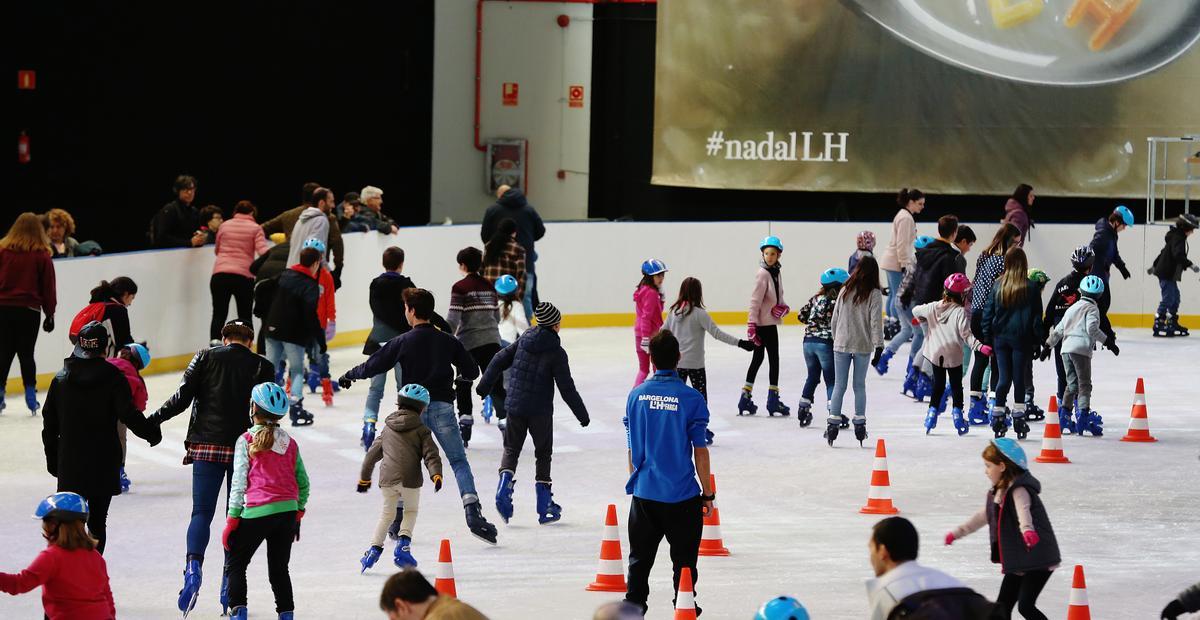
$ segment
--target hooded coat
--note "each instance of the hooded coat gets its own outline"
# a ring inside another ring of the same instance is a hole
[[[315,208],[308,205],[301,205],[282,213],[278,216],[262,224],[263,231],[268,238],[275,233],[283,233],[287,235],[289,241],[293,239],[294,228],[302,212],[309,208]],[[327,214],[326,218],[329,222],[329,229],[327,243],[327,249],[333,254],[335,269],[339,276],[344,262],[344,246],[341,231],[337,225],[335,216]],[[293,257],[287,264],[293,264],[298,261]],[[297,241],[297,245],[303,245],[303,238]]]
[[[537,326],[527,331],[514,343],[504,349],[494,357],[480,381],[477,392],[486,394],[510,367],[507,386],[506,408],[510,416],[545,416],[552,415],[556,383],[562,393],[562,397],[580,422],[590,421],[587,410],[576,388],[571,375],[567,354],[562,347],[559,335],[553,329]]]
[[[1161,280],[1176,281],[1181,281],[1183,271],[1193,266],[1193,262],[1188,259],[1188,253],[1187,234],[1173,225],[1164,237],[1165,244],[1153,263],[1152,273]]]
[[[920,305],[913,309],[913,316],[926,323],[926,339],[920,353],[934,365],[946,368],[963,366],[963,343],[968,344],[972,350],[978,351],[983,344],[972,335],[964,306],[945,300]]]
[[[1107,283],[1109,279],[1111,267],[1115,266],[1127,278],[1128,270],[1119,253],[1118,244],[1118,233],[1109,223],[1107,218],[1101,218],[1095,225],[1095,233],[1090,245],[1095,257],[1090,274],[1099,276]]]
[[[1007,201],[1005,207],[1005,216],[1001,223],[1009,223],[1016,227],[1021,233],[1021,239],[1016,247],[1022,247],[1027,239],[1031,225],[1031,219],[1027,208],[1015,199],[1010,197]]]
[[[385,418],[384,428],[365,455],[360,474],[360,481],[370,481],[376,463],[381,463],[379,482],[379,487],[390,487],[398,485],[409,488],[420,488],[423,484],[420,466],[423,459],[430,477],[442,475],[442,461],[430,430],[421,422],[420,413],[408,408],[402,407]]]
[[[510,189],[486,210],[481,227],[481,239],[485,244],[493,237],[501,221],[505,219],[513,219],[516,225],[517,241],[525,250],[526,264],[526,272],[534,273],[534,263],[537,258],[535,250],[535,242],[543,237],[546,229],[540,216],[534,207],[530,205],[521,189]]]
[[[291,242],[287,261],[289,265],[298,263],[300,254],[303,249],[303,243],[309,239],[317,238],[328,247],[329,236],[331,228],[329,218],[321,211],[315,207],[307,207],[300,213],[296,222],[288,237]]]

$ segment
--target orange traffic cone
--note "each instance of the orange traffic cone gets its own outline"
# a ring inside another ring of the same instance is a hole
[[[714,502],[711,513],[703,518],[703,531],[699,549],[699,556],[730,556],[730,551],[724,546],[720,526],[720,519],[718,510]],[[710,485],[715,495],[716,492],[715,475],[710,473]]]
[[[1051,395],[1046,414],[1048,419],[1044,426],[1044,434],[1041,452],[1034,460],[1041,463],[1071,463],[1064,453],[1060,424],[1057,420],[1058,410],[1056,395]]]
[[[1067,620],[1090,620],[1090,611],[1083,569],[1081,565],[1075,565],[1072,586],[1070,594]]]
[[[1149,434],[1148,413],[1145,399],[1144,384],[1143,378],[1139,377],[1137,381],[1129,425],[1125,436],[1120,439],[1124,442],[1154,442],[1158,440]]]
[[[608,505],[600,553],[599,567],[595,581],[585,588],[589,591],[612,592],[625,592],[627,588],[624,575],[624,566],[618,528],[616,507],[614,503]]]
[[[877,443],[867,503],[859,512],[865,514],[896,514],[900,511],[893,505],[890,492],[890,481],[888,472],[885,442],[881,437]]]
[[[676,598],[674,620],[696,620],[697,616],[695,604],[693,584],[692,576],[690,568],[684,567],[681,571],[679,586]]]
[[[457,597],[450,544],[449,539],[443,539],[441,543],[434,587],[439,594],[448,595],[453,597]]]

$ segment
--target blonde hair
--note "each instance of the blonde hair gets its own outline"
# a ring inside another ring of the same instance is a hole
[[[1000,278],[999,292],[1001,305],[1007,308],[1013,308],[1025,302],[1028,291],[1028,265],[1026,255],[1020,247],[1014,247],[1009,249],[1005,255],[1005,268]]]
[[[259,430],[254,433],[253,438],[248,451],[251,458],[264,451],[268,451],[272,449],[274,445],[275,436],[275,430],[279,428],[279,422],[275,417],[257,412],[257,405],[256,411],[253,417],[254,422],[262,426]]]
[[[64,229],[64,237],[70,237],[76,232],[76,225],[72,216],[65,210],[54,208],[46,212],[46,217],[49,223],[61,225]]]
[[[24,212],[19,215],[3,238],[0,238],[0,249],[29,252],[41,251],[50,254],[50,241],[40,217],[33,212]]]
[[[44,525],[52,525],[53,529],[49,533],[43,528],[43,537],[51,544],[67,550],[74,550],[78,549],[91,550],[96,549],[99,543],[97,539],[93,538],[86,529],[84,521],[79,520],[61,521],[53,519],[44,519]]]

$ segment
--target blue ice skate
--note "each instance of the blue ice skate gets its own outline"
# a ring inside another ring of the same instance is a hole
[[[376,425],[372,422],[364,422],[361,438],[360,442],[365,451],[369,451],[370,447],[374,443],[376,435]]]
[[[536,482],[536,496],[539,524],[545,524],[555,522],[561,519],[561,507],[553,501],[550,483],[542,482]]]
[[[493,414],[493,406],[491,396],[489,395],[483,399],[481,411],[481,415],[486,424],[490,424]]]
[[[902,386],[902,394],[910,395],[915,398],[917,397],[917,388],[919,372],[911,366],[911,358],[908,372]]]
[[[895,353],[889,349],[885,349],[881,355],[878,363],[874,367],[874,368],[880,376],[886,375],[890,360],[894,355]]]
[[[931,396],[932,390],[932,379],[923,372],[917,371],[917,380],[914,397],[919,403],[927,397]]]
[[[305,381],[310,390],[310,393],[316,393],[321,384],[319,371],[309,368],[305,375]]]
[[[738,415],[755,415],[758,407],[753,403],[751,390],[743,389],[738,404]]]
[[[967,414],[970,425],[984,425],[989,423],[990,419],[988,413],[988,402],[981,396],[975,396],[971,396],[969,409]]]
[[[41,406],[37,399],[37,389],[35,385],[27,385],[24,390],[26,404],[32,416],[36,416]]]
[[[1085,432],[1089,433],[1098,438],[1103,435],[1102,419],[1092,411],[1082,408],[1080,408],[1076,415],[1076,419],[1075,423],[1077,435],[1083,436]]]
[[[514,489],[514,472],[507,470],[500,471],[498,487],[496,494],[496,506],[499,514],[506,524],[509,522],[513,514],[513,504],[512,500]]]
[[[939,412],[936,406],[931,405],[927,411],[924,422],[925,433],[928,435],[932,429],[936,427]]]
[[[121,466],[119,476],[120,474],[120,486],[122,494],[128,493],[131,487],[131,480],[127,477],[126,472],[124,467]]]
[[[360,560],[361,567],[360,574],[364,573],[369,569],[373,567],[380,558],[384,548],[380,546],[371,546],[364,554]]]
[[[200,559],[193,557],[189,557],[186,562],[185,567],[183,588],[179,591],[178,606],[184,618],[194,609],[202,583],[202,563]]]
[[[790,415],[790,408],[782,403],[779,395],[779,391],[777,387],[772,386],[768,391],[768,396],[766,404],[767,411],[770,417],[773,417],[777,414],[786,417]]]
[[[393,561],[396,568],[417,567],[417,562],[411,553],[411,539],[407,536],[400,536],[394,551],[394,556]]]
[[[239,606],[231,609],[229,614],[230,620],[248,620],[248,612],[247,607],[243,606]]]
[[[1073,418],[1073,408],[1069,406],[1065,406],[1060,408],[1058,412],[1060,429],[1063,435],[1076,433],[1076,427]]]
[[[954,407],[951,412],[953,420],[953,423],[959,436],[966,435],[969,431],[970,426],[964,418],[963,410],[959,407]]]

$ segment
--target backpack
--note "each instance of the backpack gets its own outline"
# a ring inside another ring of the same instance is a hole
[[[75,316],[70,326],[68,334],[70,342],[75,343],[82,327],[88,323],[93,321],[102,322],[104,317],[106,308],[106,302],[95,302],[87,305]]]
[[[279,274],[267,278],[259,281],[254,285],[253,292],[253,315],[265,321],[270,312],[271,306],[278,287]]]
[[[991,602],[981,595],[969,588],[948,588],[917,592],[901,600],[888,616],[888,620],[908,619],[913,620],[996,620],[1007,617],[1000,605]]]

